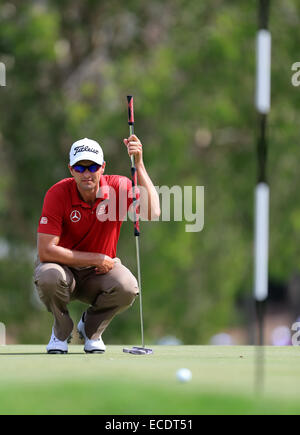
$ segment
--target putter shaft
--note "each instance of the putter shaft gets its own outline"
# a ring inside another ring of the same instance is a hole
[[[140,313],[141,332],[142,346],[144,348],[144,339],[143,320],[143,316],[142,301],[142,297],[141,278],[140,262],[139,243],[139,237],[135,235],[136,243],[137,265],[138,279],[139,293]]]
[[[141,335],[142,345],[143,349],[145,347],[144,342],[144,336],[143,319],[142,296],[141,275],[140,260],[139,237],[139,231],[135,231],[136,248],[137,266],[138,281],[139,291],[139,301],[140,313]],[[129,158],[131,158],[131,167],[132,177],[136,170],[134,157],[133,155]],[[130,136],[134,134],[134,126],[133,124],[129,124],[129,130]],[[133,198],[136,199],[136,187],[137,187],[134,182],[133,185]],[[134,221],[136,224],[137,220],[136,209],[134,206]]]

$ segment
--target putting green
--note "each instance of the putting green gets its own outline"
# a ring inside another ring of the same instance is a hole
[[[299,414],[300,378],[299,372],[300,354],[300,347],[264,347],[264,374],[263,389],[256,390],[256,373],[257,349],[248,346],[153,346],[154,355],[130,355],[122,352],[123,346],[108,346],[106,353],[102,355],[85,355],[82,346],[70,345],[68,355],[45,355],[45,346],[34,345],[0,346],[0,414],[135,414],[173,414]],[[176,371],[184,366],[192,371],[192,380],[187,383],[180,383],[176,378]]]

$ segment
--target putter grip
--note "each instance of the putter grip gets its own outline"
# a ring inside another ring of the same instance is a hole
[[[131,96],[127,96],[128,106],[128,123],[129,125],[133,125],[134,123],[134,115],[133,100],[133,96],[129,95]]]
[[[137,186],[137,174],[135,166],[134,158],[135,157],[131,156],[131,174],[133,194],[134,219],[134,236],[140,236],[139,217],[139,211],[140,213],[138,200],[139,198],[139,194]],[[128,120],[130,135],[134,134],[134,116],[133,99],[132,95],[127,96],[128,108]]]

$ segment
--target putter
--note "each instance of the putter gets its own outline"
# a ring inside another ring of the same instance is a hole
[[[142,347],[134,346],[131,348],[124,348],[123,352],[137,355],[152,354],[153,350],[145,347],[144,342],[143,316],[142,301],[141,275],[140,266],[139,238],[140,233],[139,224],[139,219],[138,214],[135,207],[133,207],[134,213],[134,232],[136,243],[137,266],[138,280],[139,291],[140,305],[140,315],[141,331]],[[134,156],[131,156],[131,173],[133,196],[133,203],[135,206],[137,199],[137,175]],[[133,100],[133,96],[127,96],[128,108],[128,119],[130,137],[134,132],[134,117]]]

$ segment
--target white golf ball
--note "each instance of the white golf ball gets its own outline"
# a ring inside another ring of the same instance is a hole
[[[189,369],[185,368],[180,368],[176,373],[176,377],[178,381],[185,383],[183,382],[188,382],[190,381],[192,377],[192,373]]]

